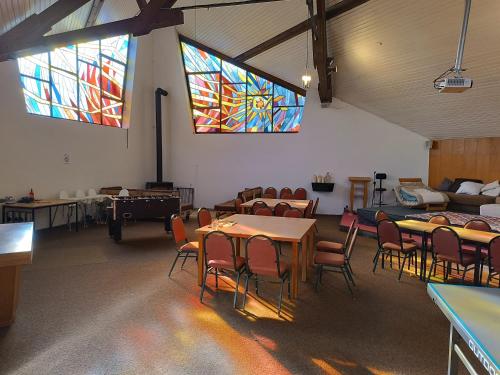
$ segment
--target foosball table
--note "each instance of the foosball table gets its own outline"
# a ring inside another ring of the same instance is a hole
[[[108,217],[109,235],[116,241],[120,241],[122,237],[122,227],[124,222],[130,220],[138,220],[162,218],[164,220],[165,230],[170,232],[170,219],[173,214],[180,214],[181,207],[179,194],[167,194],[163,195],[141,196],[111,196],[111,205],[108,209]]]

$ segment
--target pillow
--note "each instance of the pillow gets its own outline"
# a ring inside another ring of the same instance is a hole
[[[466,182],[462,182],[459,188],[456,192],[457,194],[478,195],[479,195],[484,184],[470,181],[464,181]]]
[[[495,197],[500,196],[500,185],[499,187],[482,192],[482,195],[490,196]]]
[[[449,179],[448,178],[444,178],[440,185],[437,188],[438,191],[449,191],[449,189],[453,182]]]
[[[466,178],[456,178],[450,187],[448,191],[451,192],[456,193],[462,183],[466,181],[470,181],[478,183],[482,183],[482,180]]]
[[[481,192],[485,192],[486,191],[495,189],[499,187],[500,185],[498,180],[497,180],[485,185],[481,190]]]

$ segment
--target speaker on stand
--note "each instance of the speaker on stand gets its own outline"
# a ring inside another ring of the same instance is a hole
[[[382,197],[384,192],[388,190],[387,189],[383,187],[383,181],[387,179],[387,174],[385,173],[380,173],[374,172],[373,187],[372,203],[372,207],[376,206],[375,205],[375,200],[377,192],[378,194],[378,200],[377,204],[380,208],[383,204],[384,205]],[[378,182],[378,188],[377,185],[377,180]]]

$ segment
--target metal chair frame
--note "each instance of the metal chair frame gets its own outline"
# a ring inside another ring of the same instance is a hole
[[[175,214],[171,216],[170,223],[170,228],[172,228],[172,234],[176,243],[177,249],[177,253],[176,258],[175,258],[168,275],[169,279],[170,277],[172,272],[179,258],[182,254],[185,254],[184,259],[181,266],[181,270],[182,270],[184,266],[187,259],[190,258],[194,258],[198,259],[198,251],[192,250],[181,250],[179,245],[177,244],[183,243],[181,244],[189,243],[188,238],[181,239],[178,242],[176,238],[175,239],[175,234],[173,230],[173,220],[177,218],[178,217],[182,222],[182,218],[179,214]]]

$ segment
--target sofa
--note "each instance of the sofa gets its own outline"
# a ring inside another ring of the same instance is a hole
[[[484,195],[477,195],[457,194],[456,192],[463,181],[470,181],[482,183],[482,180],[459,178],[454,181],[445,191],[441,190],[449,197],[448,211],[452,211],[480,215],[480,206],[490,204],[500,203],[500,197],[495,197]]]

